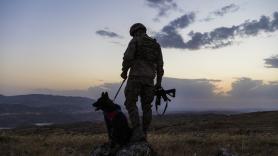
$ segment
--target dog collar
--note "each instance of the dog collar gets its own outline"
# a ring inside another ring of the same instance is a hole
[[[117,111],[113,111],[111,112],[107,112],[107,117],[109,120],[113,120],[113,118],[117,115]]]

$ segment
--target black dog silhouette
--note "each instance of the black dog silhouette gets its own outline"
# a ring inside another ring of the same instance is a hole
[[[121,145],[119,146],[125,145],[128,143],[131,135],[131,130],[128,125],[128,122],[126,117],[121,110],[121,107],[113,102],[109,97],[107,92],[103,92],[101,96],[93,105],[96,109],[94,110],[102,110],[104,115],[104,118],[108,132],[109,139],[112,146],[115,145]]]

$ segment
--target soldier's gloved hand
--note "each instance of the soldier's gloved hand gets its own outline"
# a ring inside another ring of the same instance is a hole
[[[120,76],[124,79],[127,79],[127,72],[125,71],[123,71]]]

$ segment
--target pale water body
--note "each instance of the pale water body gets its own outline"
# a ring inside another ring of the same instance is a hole
[[[48,122],[46,123],[35,123],[32,125],[39,126],[47,126],[52,125],[55,123]],[[16,128],[14,127],[0,127],[0,130],[4,130]]]
[[[40,126],[47,126],[52,125],[54,124],[50,122],[48,123],[36,123],[33,125]]]
[[[11,129],[13,128],[10,127],[0,127],[0,130]]]

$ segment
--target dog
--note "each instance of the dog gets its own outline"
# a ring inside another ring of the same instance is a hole
[[[131,136],[131,128],[129,127],[127,118],[121,110],[121,107],[113,102],[109,97],[107,92],[102,92],[101,96],[96,102],[92,104],[96,111],[101,110],[103,111],[104,118],[108,133],[108,135],[111,146],[118,145],[122,146],[128,144]]]

